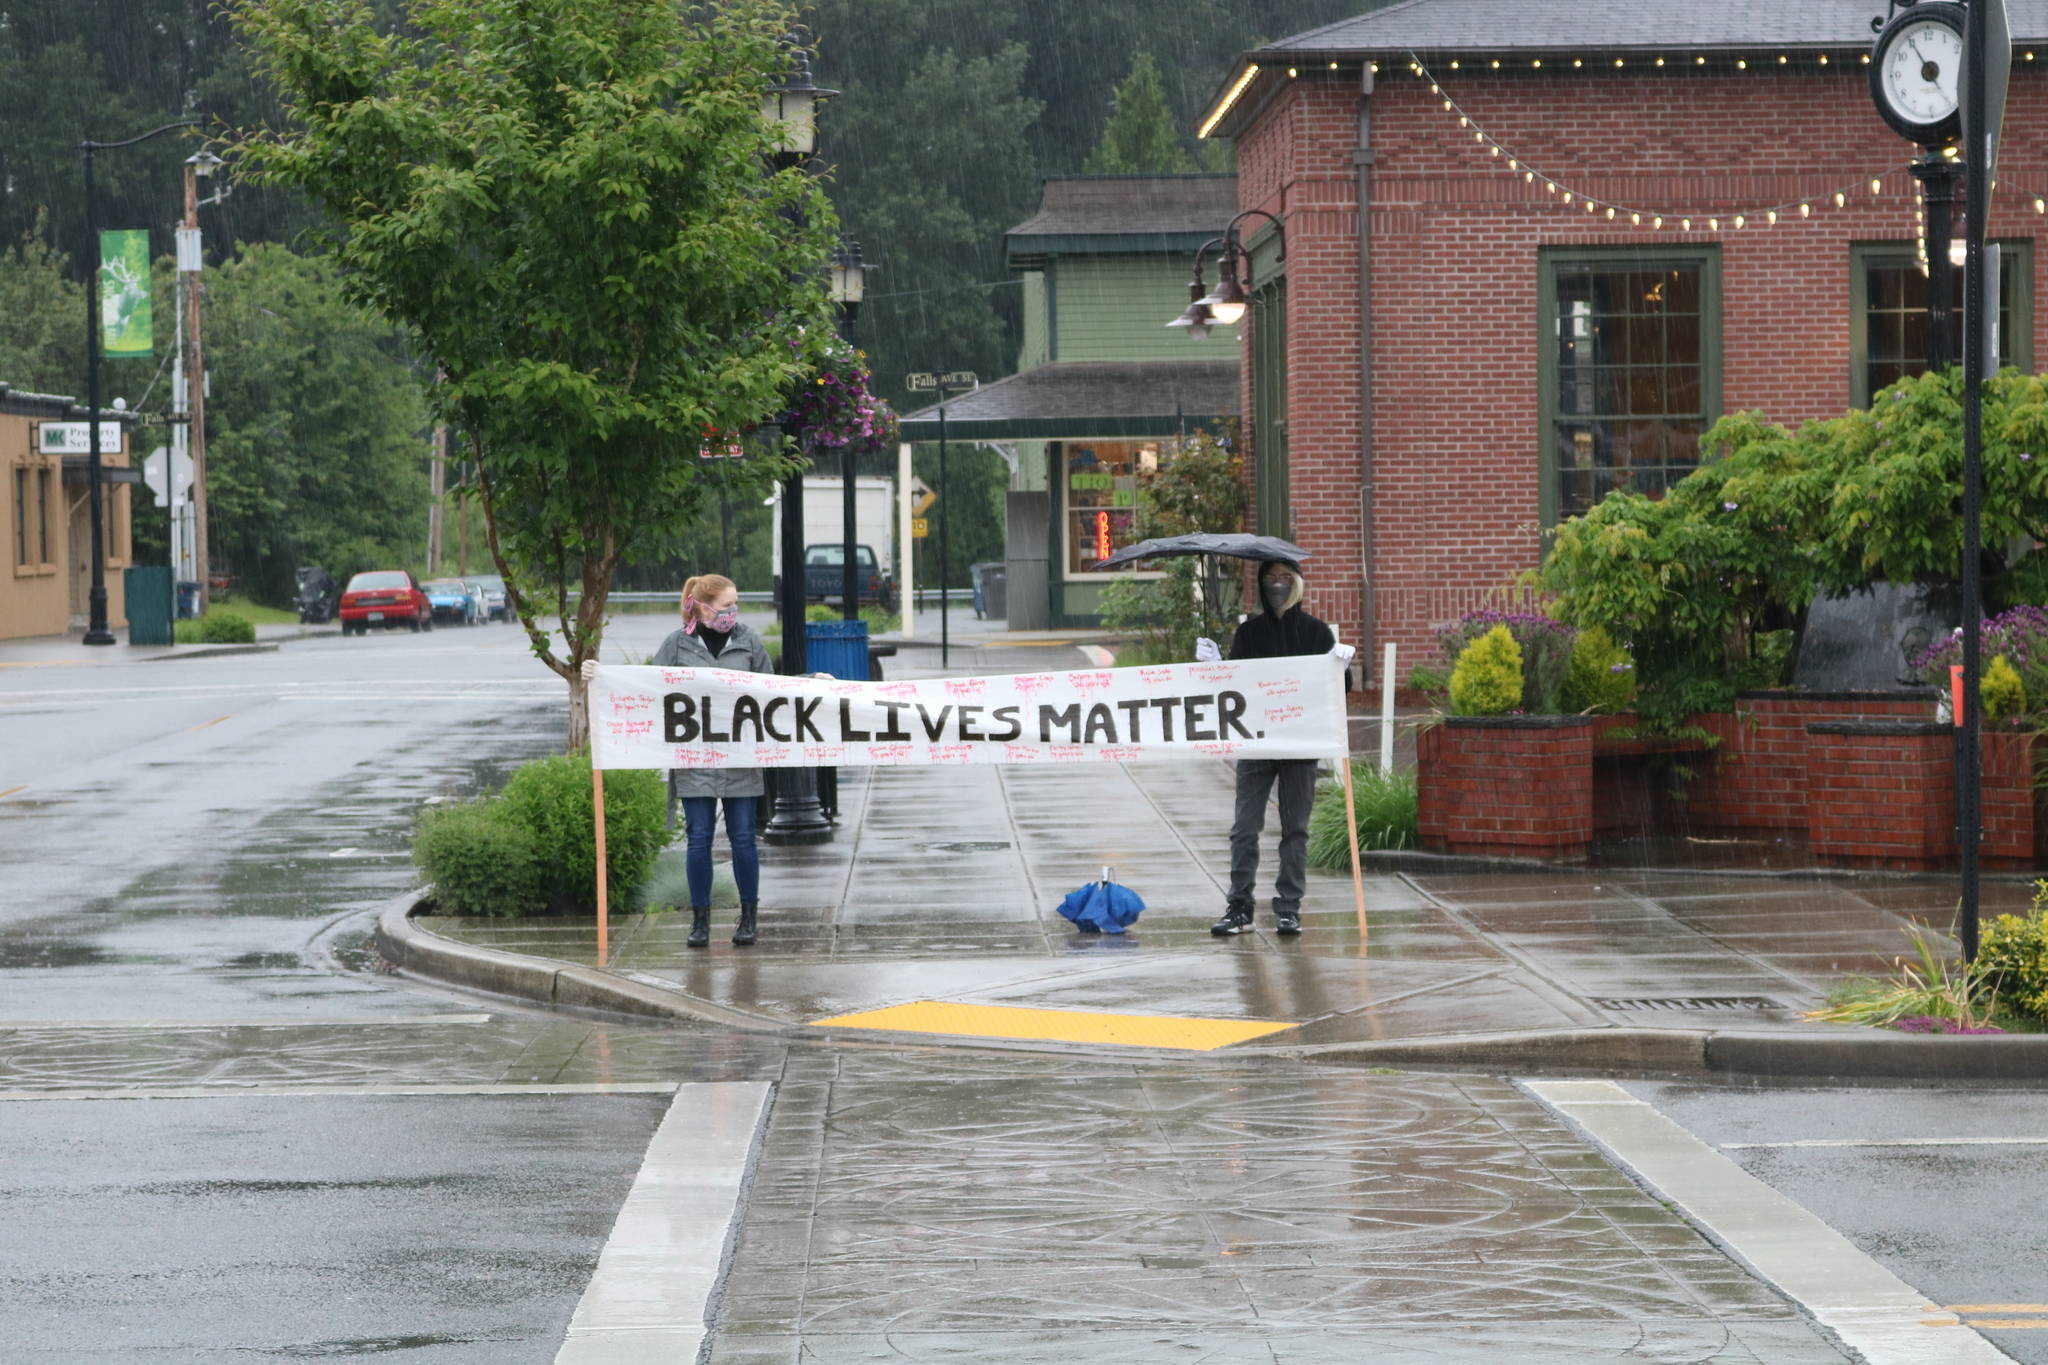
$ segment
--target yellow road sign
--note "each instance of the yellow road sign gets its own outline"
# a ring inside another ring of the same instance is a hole
[[[913,477],[911,486],[912,498],[912,506],[911,510],[913,517],[923,517],[935,502],[937,495],[920,479]]]
[[[911,524],[911,531],[913,538],[920,539],[928,537],[928,519],[921,517],[913,517]]]

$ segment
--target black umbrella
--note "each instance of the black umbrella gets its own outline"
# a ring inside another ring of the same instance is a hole
[[[1178,556],[1210,555],[1262,561],[1281,560],[1298,563],[1308,557],[1308,552],[1280,538],[1242,533],[1193,533],[1184,535],[1151,539],[1134,544],[1091,566],[1095,570],[1108,569],[1139,561]]]

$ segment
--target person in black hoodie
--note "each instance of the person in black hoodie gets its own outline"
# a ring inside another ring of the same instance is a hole
[[[1277,782],[1280,827],[1279,864],[1272,904],[1276,932],[1287,937],[1301,933],[1300,906],[1305,889],[1308,824],[1317,780],[1318,759],[1240,759],[1236,766],[1236,795],[1231,841],[1231,876],[1225,914],[1210,927],[1216,937],[1235,935],[1249,930],[1255,921],[1253,896],[1260,856],[1259,845],[1270,795]],[[1337,646],[1332,628],[1300,607],[1305,587],[1298,566],[1286,560],[1262,561],[1257,579],[1261,610],[1238,626],[1227,658],[1240,659],[1327,655]]]

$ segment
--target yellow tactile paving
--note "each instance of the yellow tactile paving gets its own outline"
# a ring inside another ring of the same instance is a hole
[[[1295,1024],[1279,1021],[1151,1016],[925,1001],[813,1021],[813,1026],[1041,1041],[1087,1043],[1207,1051],[1292,1028]]]

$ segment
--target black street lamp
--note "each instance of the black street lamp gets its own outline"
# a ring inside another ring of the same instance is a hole
[[[82,642],[87,645],[111,645],[117,642],[109,627],[104,557],[105,533],[104,526],[99,362],[100,340],[100,267],[97,263],[100,250],[96,217],[94,159],[96,151],[129,147],[177,128],[198,126],[199,119],[188,119],[166,124],[126,140],[107,142],[84,140],[80,145],[84,160],[84,214],[88,247],[94,261],[86,291],[88,320],[87,333],[88,489],[91,564],[88,626]],[[166,461],[166,490],[171,482]]]
[[[842,449],[842,484],[843,544],[842,615],[846,621],[859,618],[857,546],[856,445],[850,440]],[[865,274],[869,267],[863,262],[858,242],[848,238],[834,251],[831,264],[831,297],[839,307],[841,338],[851,346],[853,328],[864,298]]]
[[[1246,218],[1259,217],[1269,221],[1278,239],[1277,261],[1285,261],[1285,238],[1283,224],[1271,214],[1257,209],[1242,211],[1231,219],[1220,236],[1208,240],[1197,251],[1189,289],[1190,303],[1180,316],[1165,324],[1168,328],[1185,327],[1192,339],[1205,339],[1213,325],[1238,325],[1248,309],[1252,274],[1250,256],[1242,241],[1239,228]],[[1212,249],[1218,250],[1218,282],[1214,290],[1207,290],[1204,280],[1204,265]]]
[[[790,56],[788,73],[763,94],[762,117],[779,135],[773,161],[779,171],[807,165],[817,146],[817,104],[839,92],[815,86],[807,52],[792,39],[784,40]],[[782,671],[786,676],[806,673],[803,467],[784,479],[778,504],[782,570],[778,606],[782,630]],[[798,845],[828,842],[834,833],[818,799],[816,771],[808,766],[773,770],[773,811],[760,836],[771,845]],[[782,430],[804,451],[805,433],[800,417],[784,421]]]

